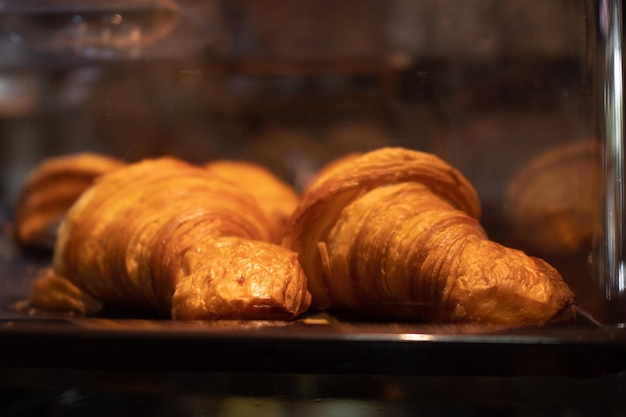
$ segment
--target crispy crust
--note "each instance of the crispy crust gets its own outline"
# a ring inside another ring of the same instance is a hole
[[[242,190],[252,195],[256,198],[261,209],[271,222],[274,230],[274,242],[279,243],[282,238],[287,221],[299,203],[300,197],[294,188],[263,166],[247,161],[226,160],[222,159],[209,162],[205,166],[210,172],[233,183]]]
[[[141,161],[104,176],[72,206],[60,228],[53,261],[54,275],[66,278],[78,287],[106,305],[145,310],[182,319],[239,318],[243,319],[292,318],[305,311],[310,303],[310,296],[306,289],[306,278],[299,265],[295,253],[270,242],[272,237],[271,226],[254,199],[231,184],[211,174],[206,170],[172,158],[160,158]]]
[[[498,324],[512,327],[545,324],[561,311],[568,310],[573,315],[574,295],[554,268],[523,253],[488,240],[479,222],[480,206],[475,190],[462,174],[434,155],[400,148],[384,148],[350,160],[326,173],[324,181],[317,181],[302,197],[302,202],[294,214],[284,244],[299,253],[301,263],[307,275],[314,305],[320,308],[333,308],[354,310],[367,314],[441,322]]]

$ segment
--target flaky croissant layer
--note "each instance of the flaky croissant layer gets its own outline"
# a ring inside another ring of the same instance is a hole
[[[543,261],[490,241],[478,221],[480,206],[474,189],[460,173],[433,155],[399,148],[385,148],[350,160],[337,167],[306,191],[293,217],[284,244],[297,252],[307,275],[315,306],[359,311],[365,314],[440,322],[485,323],[513,326],[540,325],[556,320],[574,319],[574,296],[556,270]]]
[[[305,277],[294,252],[272,243],[273,229],[254,198],[205,170],[171,158],[162,158],[136,163],[102,177],[72,206],[60,228],[53,259],[54,274],[67,279],[105,305],[146,310],[182,319],[240,318],[245,319],[292,318],[305,311],[311,304]]]

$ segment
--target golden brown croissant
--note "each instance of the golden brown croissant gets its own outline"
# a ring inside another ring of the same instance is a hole
[[[505,216],[511,229],[512,238],[516,245],[520,245],[536,253],[548,256],[560,256],[588,251],[591,247],[595,225],[598,218],[601,187],[599,186],[600,168],[600,145],[594,140],[590,139],[570,143],[552,148],[538,155],[516,173],[507,185],[505,196]]]
[[[482,323],[510,326],[542,325],[551,321],[574,319],[574,296],[557,271],[545,262],[488,240],[479,222],[480,206],[475,190],[459,172],[434,155],[400,148],[384,148],[349,160],[333,169],[330,175],[303,194],[301,203],[294,213],[284,243],[298,253],[307,276],[315,307],[358,311],[367,314],[437,322]]]
[[[253,198],[202,168],[171,158],[160,158],[141,161],[103,176],[72,206],[60,227],[53,259],[54,276],[66,278],[76,287],[107,306],[146,310],[180,319],[290,319],[309,308],[310,296],[306,287],[306,278],[297,260],[297,254],[283,247],[269,242],[272,237],[271,226]],[[44,300],[44,308],[46,297],[32,296],[31,301]],[[46,291],[46,285],[41,284],[36,291]],[[55,290],[61,287],[48,277]]]
[[[124,162],[115,158],[91,153],[81,153],[54,157],[45,160],[29,173],[20,191],[15,212],[15,239],[25,247],[51,250],[54,245],[58,225],[69,208],[86,189],[91,186],[95,179],[103,174],[124,166]]]
[[[254,196],[257,200],[260,207],[271,222],[273,226],[275,238],[273,239],[276,243],[280,243],[286,223],[299,202],[299,196],[295,189],[264,166],[247,161],[227,160],[222,159],[209,162],[205,166],[210,172],[236,184],[242,190]]]

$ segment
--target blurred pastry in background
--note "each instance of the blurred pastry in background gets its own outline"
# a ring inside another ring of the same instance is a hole
[[[512,243],[534,253],[545,255],[568,255],[582,252],[591,247],[595,222],[599,219],[598,213],[601,197],[599,155],[601,149],[597,141],[590,139],[566,144],[551,148],[533,158],[513,176],[506,187],[504,205],[505,218],[511,234]]]
[[[328,147],[333,153],[325,162],[335,159],[337,155],[341,155],[353,152],[359,152],[363,153],[388,146],[392,143],[391,134],[383,122],[371,120],[361,120],[357,119],[336,123],[330,128],[326,139]]]
[[[299,195],[292,186],[280,178],[267,168],[261,165],[247,161],[219,159],[209,162],[205,166],[210,172],[237,185],[239,189],[253,195],[258,202],[261,209],[271,222],[273,226],[276,244],[282,239],[283,230],[289,218],[300,200]]]
[[[44,160],[30,172],[20,190],[15,208],[15,215],[13,231],[14,237],[23,248],[36,250],[51,251],[54,246],[57,234],[57,229],[68,210],[84,191],[90,187],[99,176],[126,165],[124,161],[112,157],[90,153],[78,153],[48,158]]]

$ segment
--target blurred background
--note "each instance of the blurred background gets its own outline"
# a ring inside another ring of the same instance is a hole
[[[26,172],[46,156],[88,150],[118,156],[130,161],[168,153],[198,162],[220,157],[255,159],[297,185],[328,160],[344,153],[396,145],[435,151],[463,170],[481,191],[487,203],[501,192],[501,183],[520,163],[544,147],[589,136],[588,42],[586,4],[579,1],[473,0],[468,2],[420,0],[347,0],[247,1],[138,0],[128,1],[5,1],[0,2],[0,133],[1,200],[12,200]]]

